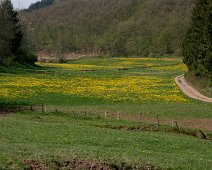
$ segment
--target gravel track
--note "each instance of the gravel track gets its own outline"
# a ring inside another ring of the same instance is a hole
[[[195,99],[205,102],[212,103],[212,98],[207,97],[203,95],[195,89],[188,83],[185,80],[184,75],[179,75],[181,76],[177,76],[175,79],[176,84],[177,84],[182,91],[189,97]]]

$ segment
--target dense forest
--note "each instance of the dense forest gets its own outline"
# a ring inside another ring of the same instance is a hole
[[[39,51],[47,51],[54,53],[62,54],[66,52],[78,52],[97,53],[115,55],[136,55],[145,56],[167,54],[181,55],[181,45],[185,33],[190,24],[192,11],[195,0],[112,0],[60,0],[45,8],[43,8],[29,12],[25,12],[24,14],[32,24],[33,30],[33,39],[35,40],[36,50]]]

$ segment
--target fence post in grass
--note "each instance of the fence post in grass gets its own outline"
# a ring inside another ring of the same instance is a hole
[[[86,119],[87,113],[86,108],[84,112],[84,116]]]
[[[159,115],[157,113],[157,126],[160,126]]]
[[[97,118],[100,119],[99,111],[97,109],[96,113],[97,111]]]
[[[140,112],[140,122],[142,122],[142,114]]]
[[[21,111],[20,107],[20,103],[18,106],[18,111],[20,112]]]
[[[120,118],[120,114],[118,110],[117,112],[117,119],[119,122]]]
[[[113,111],[112,116],[113,120],[115,117],[115,113]]]
[[[107,112],[105,110],[105,119],[107,119]]]
[[[44,113],[44,104],[42,104],[42,113]]]
[[[175,124],[179,134],[181,133],[178,125],[177,121],[175,121]]]

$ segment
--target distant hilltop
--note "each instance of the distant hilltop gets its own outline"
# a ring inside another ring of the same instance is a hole
[[[56,0],[42,0],[35,3],[32,3],[27,10],[27,11],[31,11],[46,7],[53,4]]]

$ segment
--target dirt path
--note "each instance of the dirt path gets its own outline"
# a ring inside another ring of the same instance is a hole
[[[185,94],[191,98],[203,101],[204,102],[212,103],[212,98],[207,97],[201,94],[195,89],[186,82],[184,78],[184,75],[181,75],[177,77],[176,76],[175,81],[176,83]]]

